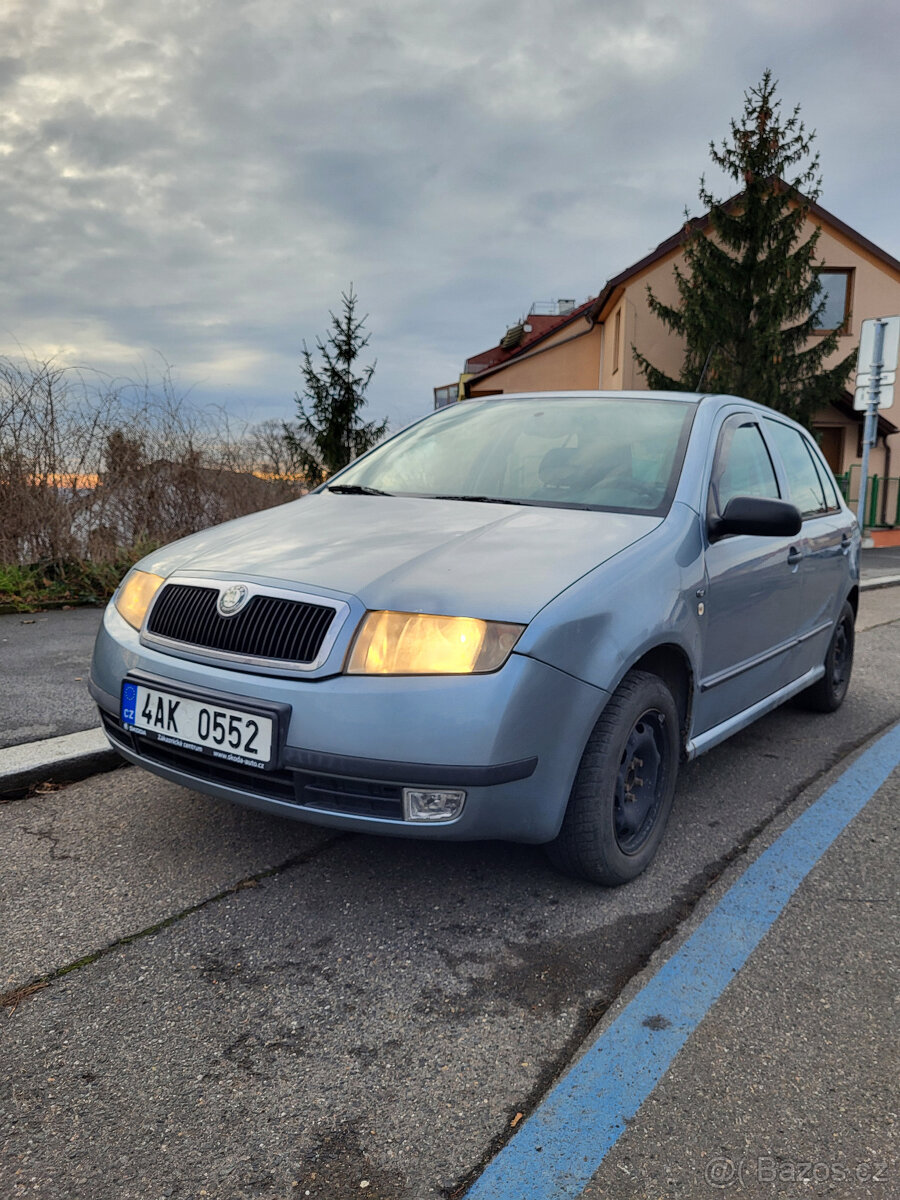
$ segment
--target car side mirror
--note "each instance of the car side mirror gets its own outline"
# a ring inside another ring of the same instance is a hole
[[[802,526],[802,519],[797,507],[787,501],[747,496],[735,496],[729,500],[721,517],[711,517],[708,526],[710,540],[717,540],[726,536],[741,534],[760,536],[793,536],[799,532]]]

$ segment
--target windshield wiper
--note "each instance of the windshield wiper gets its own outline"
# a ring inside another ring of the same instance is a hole
[[[407,493],[420,498],[518,505],[527,505],[535,503],[527,500],[510,499],[484,495]],[[344,485],[337,484],[326,486],[327,491],[339,494],[382,496],[393,496],[396,494],[367,486],[350,484]]]
[[[386,496],[393,494],[376,488],[359,485],[354,485],[331,485],[327,487],[327,491],[338,494],[357,495]]]
[[[434,494],[426,497],[444,500],[463,501],[492,503],[518,505],[529,505],[535,502],[526,500],[514,499],[482,495],[470,495],[462,494],[458,495],[450,494]]]

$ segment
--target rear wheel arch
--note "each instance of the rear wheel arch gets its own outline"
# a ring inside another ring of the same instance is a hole
[[[855,615],[852,602],[849,597],[843,605],[834,629],[824,661],[824,675],[798,697],[800,704],[813,711],[828,713],[835,712],[842,704],[849,686],[853,666]]]

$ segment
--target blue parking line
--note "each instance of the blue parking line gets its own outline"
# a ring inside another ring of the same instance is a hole
[[[559,1200],[578,1196],[697,1026],[778,917],[807,873],[900,764],[900,728],[897,724],[866,751],[752,863],[677,952],[654,975],[578,1062],[571,1068],[467,1193],[467,1200]]]

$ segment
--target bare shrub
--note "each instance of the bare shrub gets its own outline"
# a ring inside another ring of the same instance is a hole
[[[140,544],[166,542],[216,523],[289,500],[304,491],[279,438],[280,422],[269,422],[257,427],[236,426],[222,410],[198,408],[177,391],[167,369],[158,381],[108,380],[98,374],[66,368],[55,362],[0,357],[0,563],[60,562],[80,558],[109,563]]]

